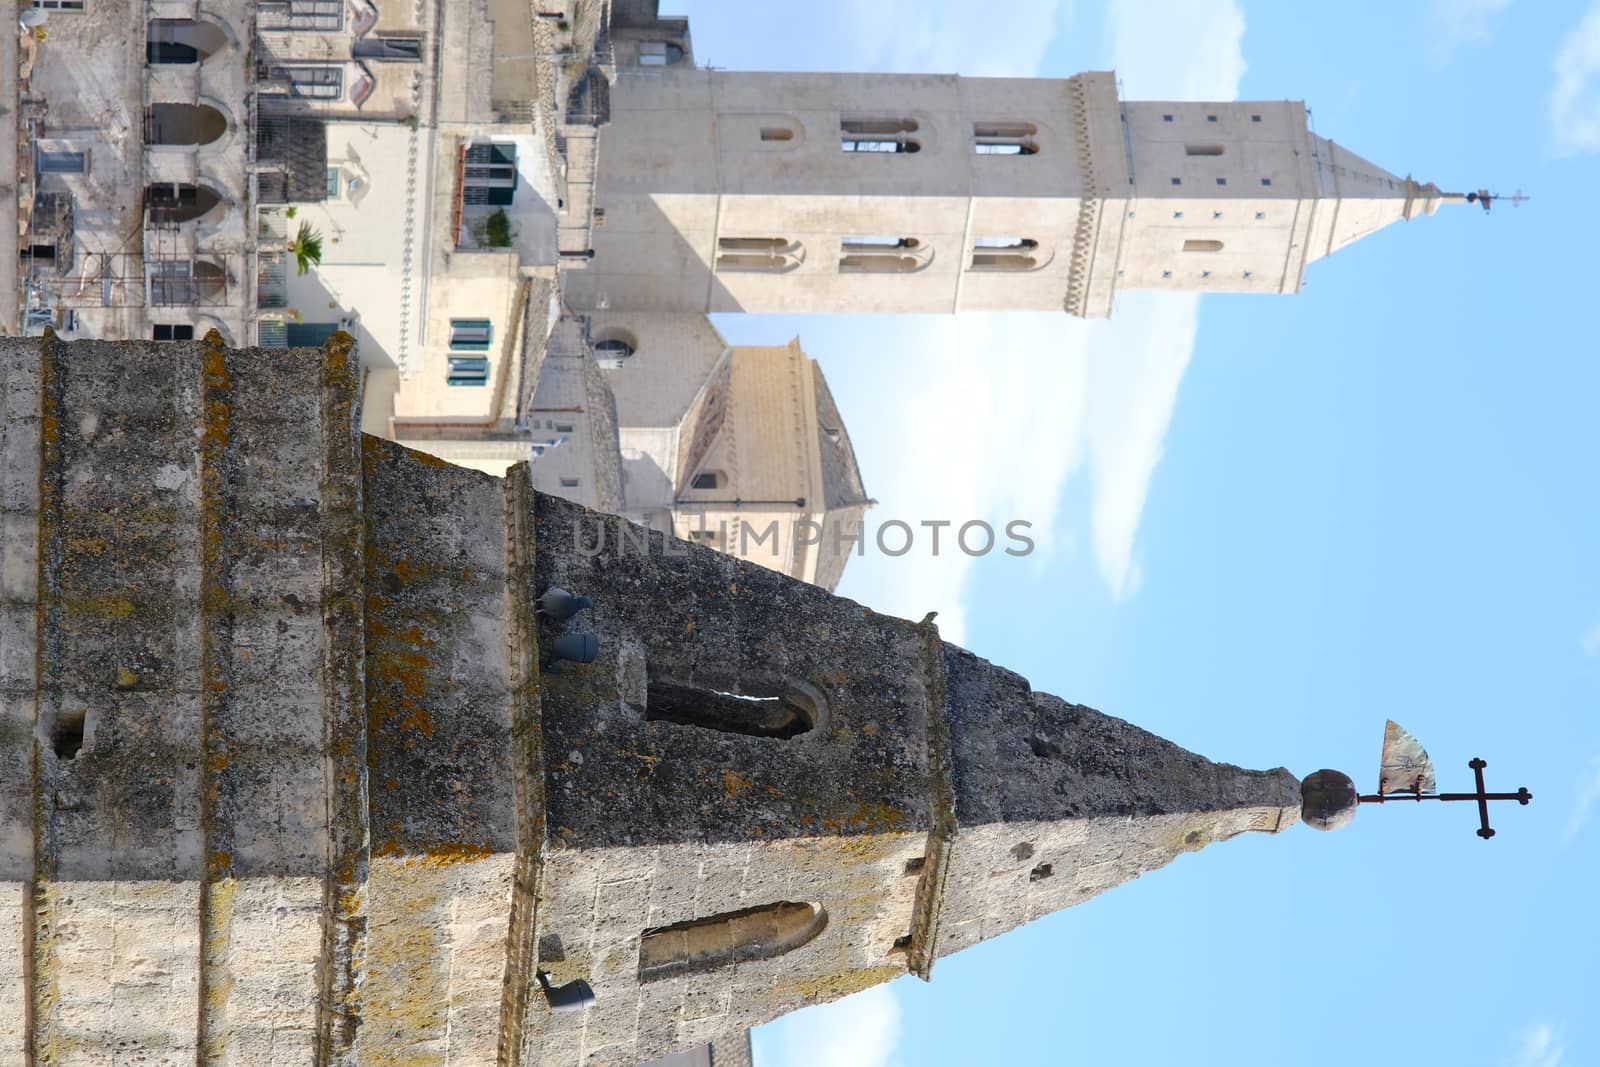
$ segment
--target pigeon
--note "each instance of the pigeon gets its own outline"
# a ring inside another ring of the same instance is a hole
[[[581,610],[592,607],[592,600],[586,596],[575,596],[561,587],[552,586],[537,599],[536,614],[543,615],[554,621],[564,621],[572,617]]]

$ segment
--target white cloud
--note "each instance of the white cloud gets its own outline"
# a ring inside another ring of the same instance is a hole
[[[1549,1023],[1540,1022],[1529,1025],[1520,1035],[1514,1056],[1510,1061],[1512,1067],[1561,1067],[1565,1052],[1564,1044],[1560,1036]]]
[[[1241,49],[1246,19],[1236,0],[1115,0],[1107,14],[1113,59],[1127,98],[1151,100],[1231,100],[1236,97],[1246,66]]]
[[[1564,37],[1552,66],[1555,79],[1549,106],[1555,148],[1558,154],[1567,156],[1600,152],[1600,0],[1596,0],[1574,29]]]
[[[1579,835],[1587,824],[1597,803],[1600,803],[1600,756],[1597,756],[1588,766],[1579,780],[1577,791],[1577,799],[1563,835],[1563,842],[1570,842]]]
[[[900,318],[893,343],[899,351],[917,354],[915,378],[894,383],[894,408],[876,413],[899,461],[890,469],[868,468],[869,486],[885,505],[868,516],[869,530],[888,520],[984,518],[1000,529],[1012,517],[1032,521],[1039,563],[1071,545],[1055,522],[1067,482],[1082,469],[1089,475],[1090,539],[1096,566],[1118,600],[1136,593],[1140,576],[1135,552],[1140,521],[1197,332],[1198,298],[1192,294],[1128,294],[1109,323],[1071,319],[1058,312],[967,313],[951,318]],[[1245,65],[1242,55],[1243,16],[1234,0],[1117,0],[1108,13],[1109,46],[1128,98],[1229,100],[1236,98]],[[965,640],[967,593],[976,561],[945,547],[935,559],[919,548],[906,556],[854,561],[840,591],[890,613],[914,618],[938,609],[941,633],[954,643]],[[1061,14],[1055,5],[1025,4],[1040,25]],[[937,48],[906,61],[925,65],[944,53]],[[959,34],[944,46],[958,56],[967,45]],[[1010,29],[1008,48],[1029,37]],[[1027,45],[1040,55],[1048,41]]]
[[[1600,617],[1584,632],[1579,641],[1581,649],[1586,657],[1600,656]]]
[[[1513,0],[1432,0],[1428,14],[1429,27],[1434,35],[1429,51],[1435,62],[1442,63],[1448,60],[1458,49],[1485,44],[1491,39],[1496,20],[1510,5]]]
[[[811,1067],[816,1064],[831,1067],[888,1067],[899,1062],[895,1054],[901,1031],[901,1011],[896,995],[888,985],[879,985],[841,1000],[795,1012],[756,1032],[756,1060],[765,1067]]]
[[[1120,599],[1134,593],[1137,577],[1133,554],[1137,531],[1155,469],[1161,458],[1181,380],[1192,356],[1197,333],[1198,296],[1190,294],[1140,294],[1124,299],[1118,309],[1133,343],[1121,345],[1113,358],[1100,358],[1092,364],[1089,389],[1094,401],[1087,431],[1093,489],[1091,525],[1096,562],[1114,596]]]

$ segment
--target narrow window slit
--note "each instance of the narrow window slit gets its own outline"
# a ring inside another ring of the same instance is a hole
[[[83,746],[85,731],[86,712],[82,709],[58,712],[51,737],[53,750],[59,760],[71,760],[76,758]]]

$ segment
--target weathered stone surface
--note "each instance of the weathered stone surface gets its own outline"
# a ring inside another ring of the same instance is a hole
[[[65,344],[0,339],[0,579],[0,951],[0,1063],[110,1063],[131,1039],[149,1062],[624,1065],[693,1046],[905,973],[1239,832],[1287,827],[1301,806],[1293,776],[1214,764],[1121,721],[1031,690],[1022,678],[941,642],[935,627],[884,616],[759,566],[606,521],[574,504],[532,493],[524,468],[498,481],[355,433],[354,376],[344,351],[230,351],[208,344]],[[533,980],[541,969],[557,984],[583,977],[599,997],[587,1012],[550,1014]],[[539,648],[577,631],[599,635],[595,662],[539,674]],[[593,607],[559,624],[533,616],[537,595],[553,583],[593,598]]]

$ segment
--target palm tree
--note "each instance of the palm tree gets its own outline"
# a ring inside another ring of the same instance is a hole
[[[308,223],[302,221],[294,239],[288,244],[288,250],[295,255],[297,264],[297,275],[304,275],[313,267],[320,264],[322,252],[322,235]]]

